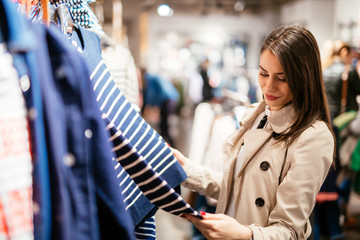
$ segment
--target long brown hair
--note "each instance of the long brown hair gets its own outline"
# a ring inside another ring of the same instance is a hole
[[[293,105],[295,109],[296,117],[295,121],[288,132],[277,135],[277,139],[285,141],[288,146],[291,143],[307,128],[317,120],[322,120],[327,124],[331,133],[331,123],[327,99],[325,94],[325,90],[322,73],[319,47],[312,33],[304,27],[296,25],[281,26],[268,35],[262,44],[261,53],[267,49],[276,56],[282,66],[289,86],[293,95]]]

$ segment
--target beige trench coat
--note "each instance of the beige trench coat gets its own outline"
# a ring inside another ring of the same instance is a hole
[[[263,102],[252,107],[240,123],[241,128],[231,135],[224,145],[223,174],[216,172],[189,161],[185,163],[184,168],[189,177],[182,185],[218,200],[216,213],[225,213],[229,204],[229,199],[231,191],[237,196],[235,214],[235,219],[242,224],[249,225],[253,232],[253,240],[268,239],[280,240],[285,239],[307,239],[312,231],[308,220],[315,204],[316,197],[333,161],[334,145],[334,139],[326,124],[320,120],[316,122],[302,133],[287,149],[283,143],[278,143],[271,137],[273,132],[278,133],[285,131],[290,127],[294,118],[294,110],[291,104],[271,115],[268,120],[272,130],[266,129],[250,129],[253,122],[260,113],[264,111],[265,103]],[[236,161],[240,147],[244,142],[244,163],[233,185],[232,181]]]

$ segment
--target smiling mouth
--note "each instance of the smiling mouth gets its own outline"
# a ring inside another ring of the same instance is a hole
[[[267,99],[272,101],[277,99],[280,98],[272,95],[265,94],[266,99]]]

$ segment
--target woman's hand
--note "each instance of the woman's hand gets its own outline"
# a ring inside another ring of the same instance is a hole
[[[233,218],[223,214],[213,214],[201,212],[203,219],[200,219],[194,216],[188,214],[184,214],[183,217],[187,219],[194,224],[197,229],[209,240],[218,240],[222,239],[231,240],[238,240],[244,239],[249,240],[252,236],[252,232],[250,228],[239,223]]]
[[[188,159],[188,158],[185,157],[181,152],[176,149],[170,147],[171,150],[173,154],[180,164],[182,167]]]

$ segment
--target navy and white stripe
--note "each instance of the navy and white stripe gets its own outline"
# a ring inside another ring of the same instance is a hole
[[[198,214],[171,188],[178,186],[167,182],[161,177],[166,171],[174,165],[178,164],[171,151],[166,145],[164,141],[146,122],[125,98],[113,81],[104,61],[101,60],[91,75],[91,80],[93,83],[95,94],[104,118],[109,121],[107,128],[113,133],[110,139],[114,144],[113,150],[116,154],[118,163],[117,168],[119,171],[118,175],[125,197],[125,202],[127,206],[129,210],[143,194],[156,206],[166,211],[179,215],[183,213],[191,213]],[[182,176],[178,174],[180,176],[172,175],[169,179],[175,179]],[[136,185],[133,185],[135,181]]]
[[[120,186],[123,190],[124,199],[126,206],[126,210],[129,210],[137,227],[135,230],[135,235],[137,239],[156,239],[155,223],[146,227],[152,229],[144,232],[144,222],[138,223],[144,218],[139,213],[151,212],[154,206],[147,203],[148,200],[156,206],[174,214],[180,215],[186,212],[198,215],[168,184],[160,175],[177,163],[170,150],[162,139],[144,120],[126,99],[117,87],[111,77],[104,62],[100,62],[91,75],[91,79],[93,83],[95,94],[104,118],[109,122],[107,128],[113,133],[110,139],[114,145],[113,151],[116,153],[118,164],[115,168],[119,170],[118,177],[120,180]],[[148,219],[146,222],[154,221],[154,219]],[[97,81],[93,80],[98,75]],[[159,173],[153,171],[157,169]]]
[[[130,213],[135,224],[137,226],[136,233],[143,227],[144,221],[156,212],[157,207],[177,215],[188,213],[199,216],[199,214],[188,205],[174,189],[180,185],[187,177],[182,168],[163,139],[156,132],[140,115],[126,99],[114,82],[104,61],[101,56],[101,49],[99,37],[94,33],[85,29],[80,27],[78,32],[73,33],[72,41],[76,41],[78,46],[82,47],[84,57],[92,73],[90,77],[91,81],[98,105],[107,124],[107,128],[111,133],[110,141],[112,141],[114,146],[113,150],[116,154],[116,159],[119,164],[115,167],[126,206],[126,210]],[[150,234],[147,239],[153,239]],[[155,221],[151,217],[148,221]],[[141,240],[140,235],[135,235]],[[83,47],[80,42],[85,44]]]
[[[149,199],[151,203],[166,211],[180,216],[185,213],[188,213],[198,215],[198,213],[192,209],[190,205],[185,202],[168,184],[161,176],[161,175],[154,171],[150,164],[147,163],[141,155],[139,155],[136,148],[131,148],[130,142],[118,131],[120,135],[116,134],[116,138],[112,142],[117,145],[113,149],[118,157],[117,160],[123,167],[126,172],[141,190],[144,195]],[[127,191],[130,185],[128,185],[123,192]],[[130,204],[126,207],[129,208]]]
[[[136,235],[136,239],[156,239],[155,222],[155,216],[153,216],[147,220],[137,228],[135,233]]]

